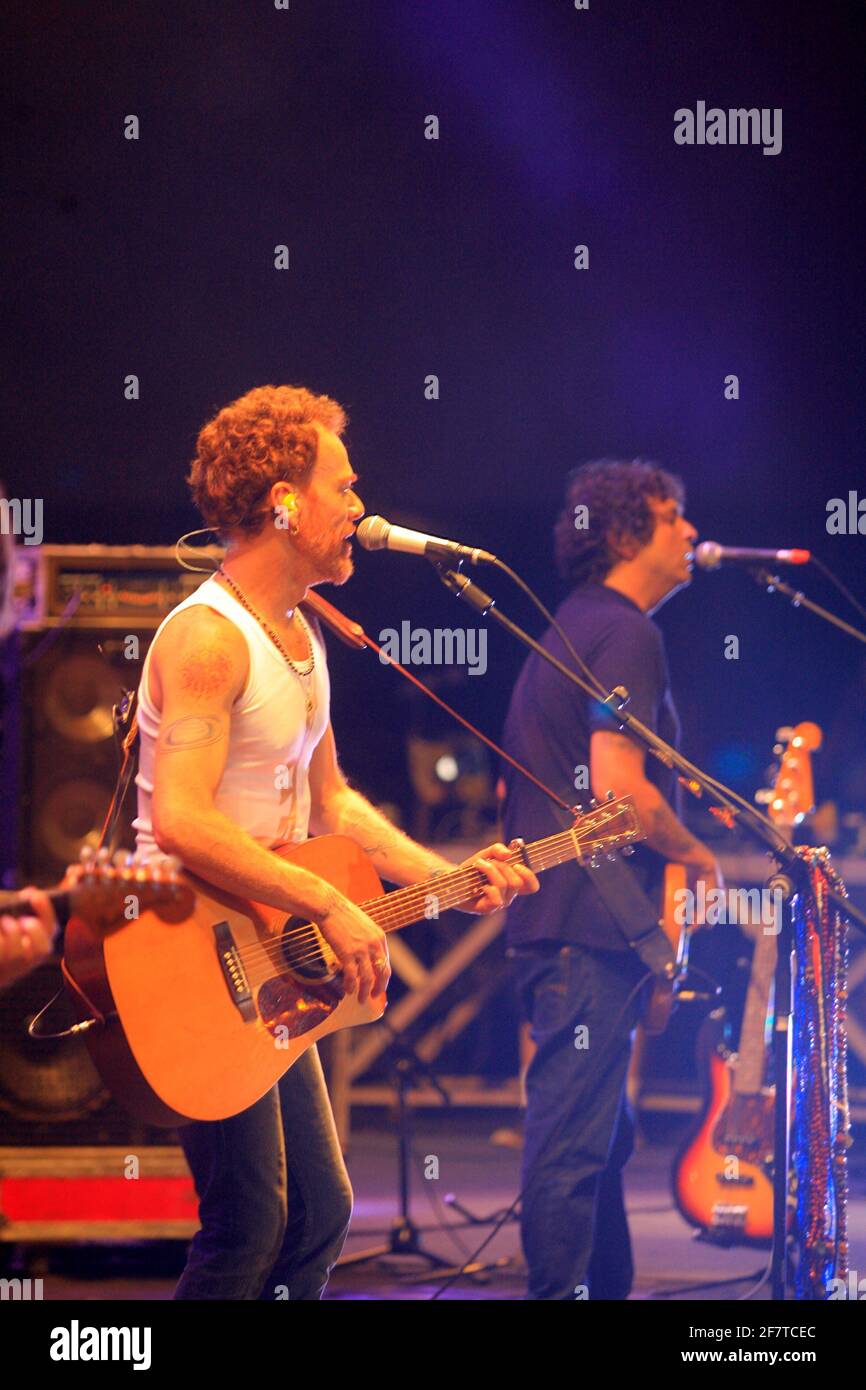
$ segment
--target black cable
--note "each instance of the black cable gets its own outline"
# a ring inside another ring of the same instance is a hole
[[[860,615],[866,618],[866,609],[828,567],[813,552],[810,559],[815,566],[848,600]]]
[[[496,559],[495,564],[526,594],[556,632],[568,652],[588,682],[594,687],[602,700],[606,699],[608,694],[590,668],[579,655],[562,627],[529,585],[504,561]]]

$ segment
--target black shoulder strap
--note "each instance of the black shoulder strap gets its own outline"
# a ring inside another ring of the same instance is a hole
[[[137,714],[137,689],[124,691],[120,701],[112,709],[115,736],[121,751],[121,761],[117,779],[112,797],[101,832],[99,846],[114,849],[118,822],[132,782],[137,760],[139,741]]]
[[[659,914],[649,896],[643,890],[629,866],[616,856],[612,861],[601,856],[596,867],[587,870],[594,886],[613,917],[621,934],[647,967],[656,975],[667,975],[675,964],[674,952],[668,939],[660,925]]]

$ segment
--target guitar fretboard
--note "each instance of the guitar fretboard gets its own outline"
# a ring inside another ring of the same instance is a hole
[[[527,863],[535,874],[572,859],[586,859],[640,839],[641,833],[636,817],[630,807],[618,801],[589,814],[569,829],[538,840],[512,852],[506,862],[512,864]],[[434,906],[436,914],[471,902],[487,884],[485,876],[476,867],[464,867],[362,903],[360,907],[386,932],[401,928],[434,915],[430,909]],[[628,817],[620,832],[611,829],[612,822],[620,817]]]

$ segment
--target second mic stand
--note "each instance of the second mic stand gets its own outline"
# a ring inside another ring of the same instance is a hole
[[[430,1278],[443,1279],[462,1274],[477,1278],[497,1266],[477,1263],[464,1267],[435,1254],[424,1246],[420,1229],[411,1217],[410,1177],[412,1161],[412,1117],[408,1091],[426,1081],[438,1092],[446,1106],[451,1106],[451,1099],[432,1066],[421,1058],[415,1049],[386,1023],[381,1021],[392,1035],[392,1044],[396,1057],[392,1070],[397,1094],[399,1212],[393,1222],[387,1242],[341,1258],[338,1262],[339,1269],[354,1267],[381,1259],[409,1256],[424,1260],[430,1268],[430,1272],[420,1275],[410,1274],[405,1277],[408,1283]]]

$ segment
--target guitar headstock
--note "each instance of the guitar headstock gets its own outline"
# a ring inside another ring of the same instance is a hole
[[[86,847],[81,852],[80,863],[70,866],[62,886],[69,899],[70,913],[103,927],[138,916],[145,911],[175,908],[181,900],[192,897],[192,891],[180,877],[181,863],[172,857],[149,859],[119,850],[112,858],[106,850],[96,852]]]
[[[780,757],[779,769],[772,790],[759,792],[755,800],[766,805],[769,818],[778,826],[789,829],[798,824],[814,809],[814,793],[811,762],[811,753],[820,748],[823,738],[822,730],[817,724],[806,721],[793,728],[785,727],[777,731],[777,743],[773,751]]]
[[[572,830],[577,842],[579,862],[591,868],[596,866],[601,855],[612,855],[617,851],[627,854],[632,853],[634,843],[645,838],[645,834],[640,824],[632,797],[628,795],[617,797],[610,793],[604,802],[591,804],[589,810],[582,810],[576,817]]]

